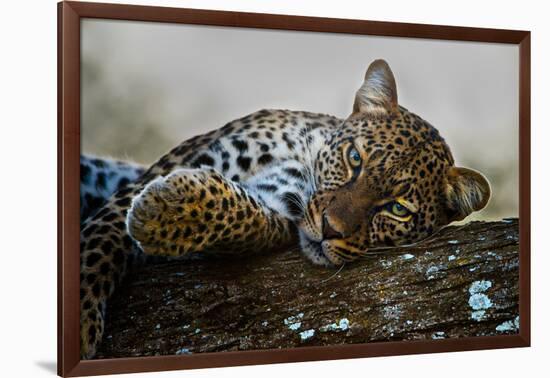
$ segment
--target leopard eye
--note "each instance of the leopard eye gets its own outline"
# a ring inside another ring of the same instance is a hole
[[[412,211],[398,201],[392,201],[383,206],[383,210],[382,213],[391,218],[401,222],[409,222],[412,218]]]
[[[410,211],[404,206],[397,202],[393,202],[389,204],[388,209],[392,214],[398,217],[404,218],[410,215]]]
[[[353,147],[352,146],[348,152],[348,160],[350,164],[353,168],[356,168],[360,166],[362,161],[361,157],[359,153],[356,148]]]

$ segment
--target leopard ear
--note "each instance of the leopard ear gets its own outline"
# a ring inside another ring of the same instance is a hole
[[[491,189],[488,180],[480,173],[472,169],[457,167],[451,167],[448,172],[447,177],[446,190],[447,207],[449,211],[450,221],[458,221],[463,219],[474,211],[478,211],[484,208],[487,204],[491,195]]]
[[[379,59],[371,63],[366,72],[364,82],[356,94],[353,110],[353,114],[357,114],[377,116],[383,116],[391,113],[398,109],[397,90],[394,76],[388,64],[385,60]]]

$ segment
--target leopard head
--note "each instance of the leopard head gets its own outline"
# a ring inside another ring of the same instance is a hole
[[[449,223],[463,219],[471,213],[482,209],[489,201],[491,190],[487,179],[477,171],[468,168],[456,167],[449,147],[436,129],[423,119],[398,105],[395,78],[388,64],[382,60],[376,60],[368,67],[364,82],[357,92],[352,113],[332,135],[317,157],[315,171],[317,190],[309,199],[303,219],[298,223],[302,249],[322,263],[338,265],[358,258],[372,248],[410,244],[425,238]]]

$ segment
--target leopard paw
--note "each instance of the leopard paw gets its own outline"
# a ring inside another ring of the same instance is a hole
[[[145,253],[155,255],[180,256],[189,253],[207,249],[212,246],[231,231],[228,227],[228,221],[233,221],[236,215],[231,215],[232,212],[241,211],[238,203],[240,196],[234,186],[215,170],[211,169],[180,169],[165,177],[160,177],[148,184],[138,196],[133,200],[132,205],[127,217],[127,222],[129,233],[139,244]]]

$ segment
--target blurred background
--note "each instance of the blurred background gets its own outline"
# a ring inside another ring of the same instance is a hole
[[[492,184],[493,196],[487,208],[467,219],[496,219],[518,216],[518,51],[515,45],[456,42],[431,40],[215,27],[88,19],[82,21],[81,50],[81,140],[83,153],[127,159],[149,164],[183,140],[222,126],[227,122],[263,108],[278,108],[326,113],[345,118],[351,111],[355,92],[361,84],[367,67],[372,60],[382,58],[388,61],[396,77],[400,104],[422,117],[438,128],[450,146],[458,165],[474,168],[484,173]]]

